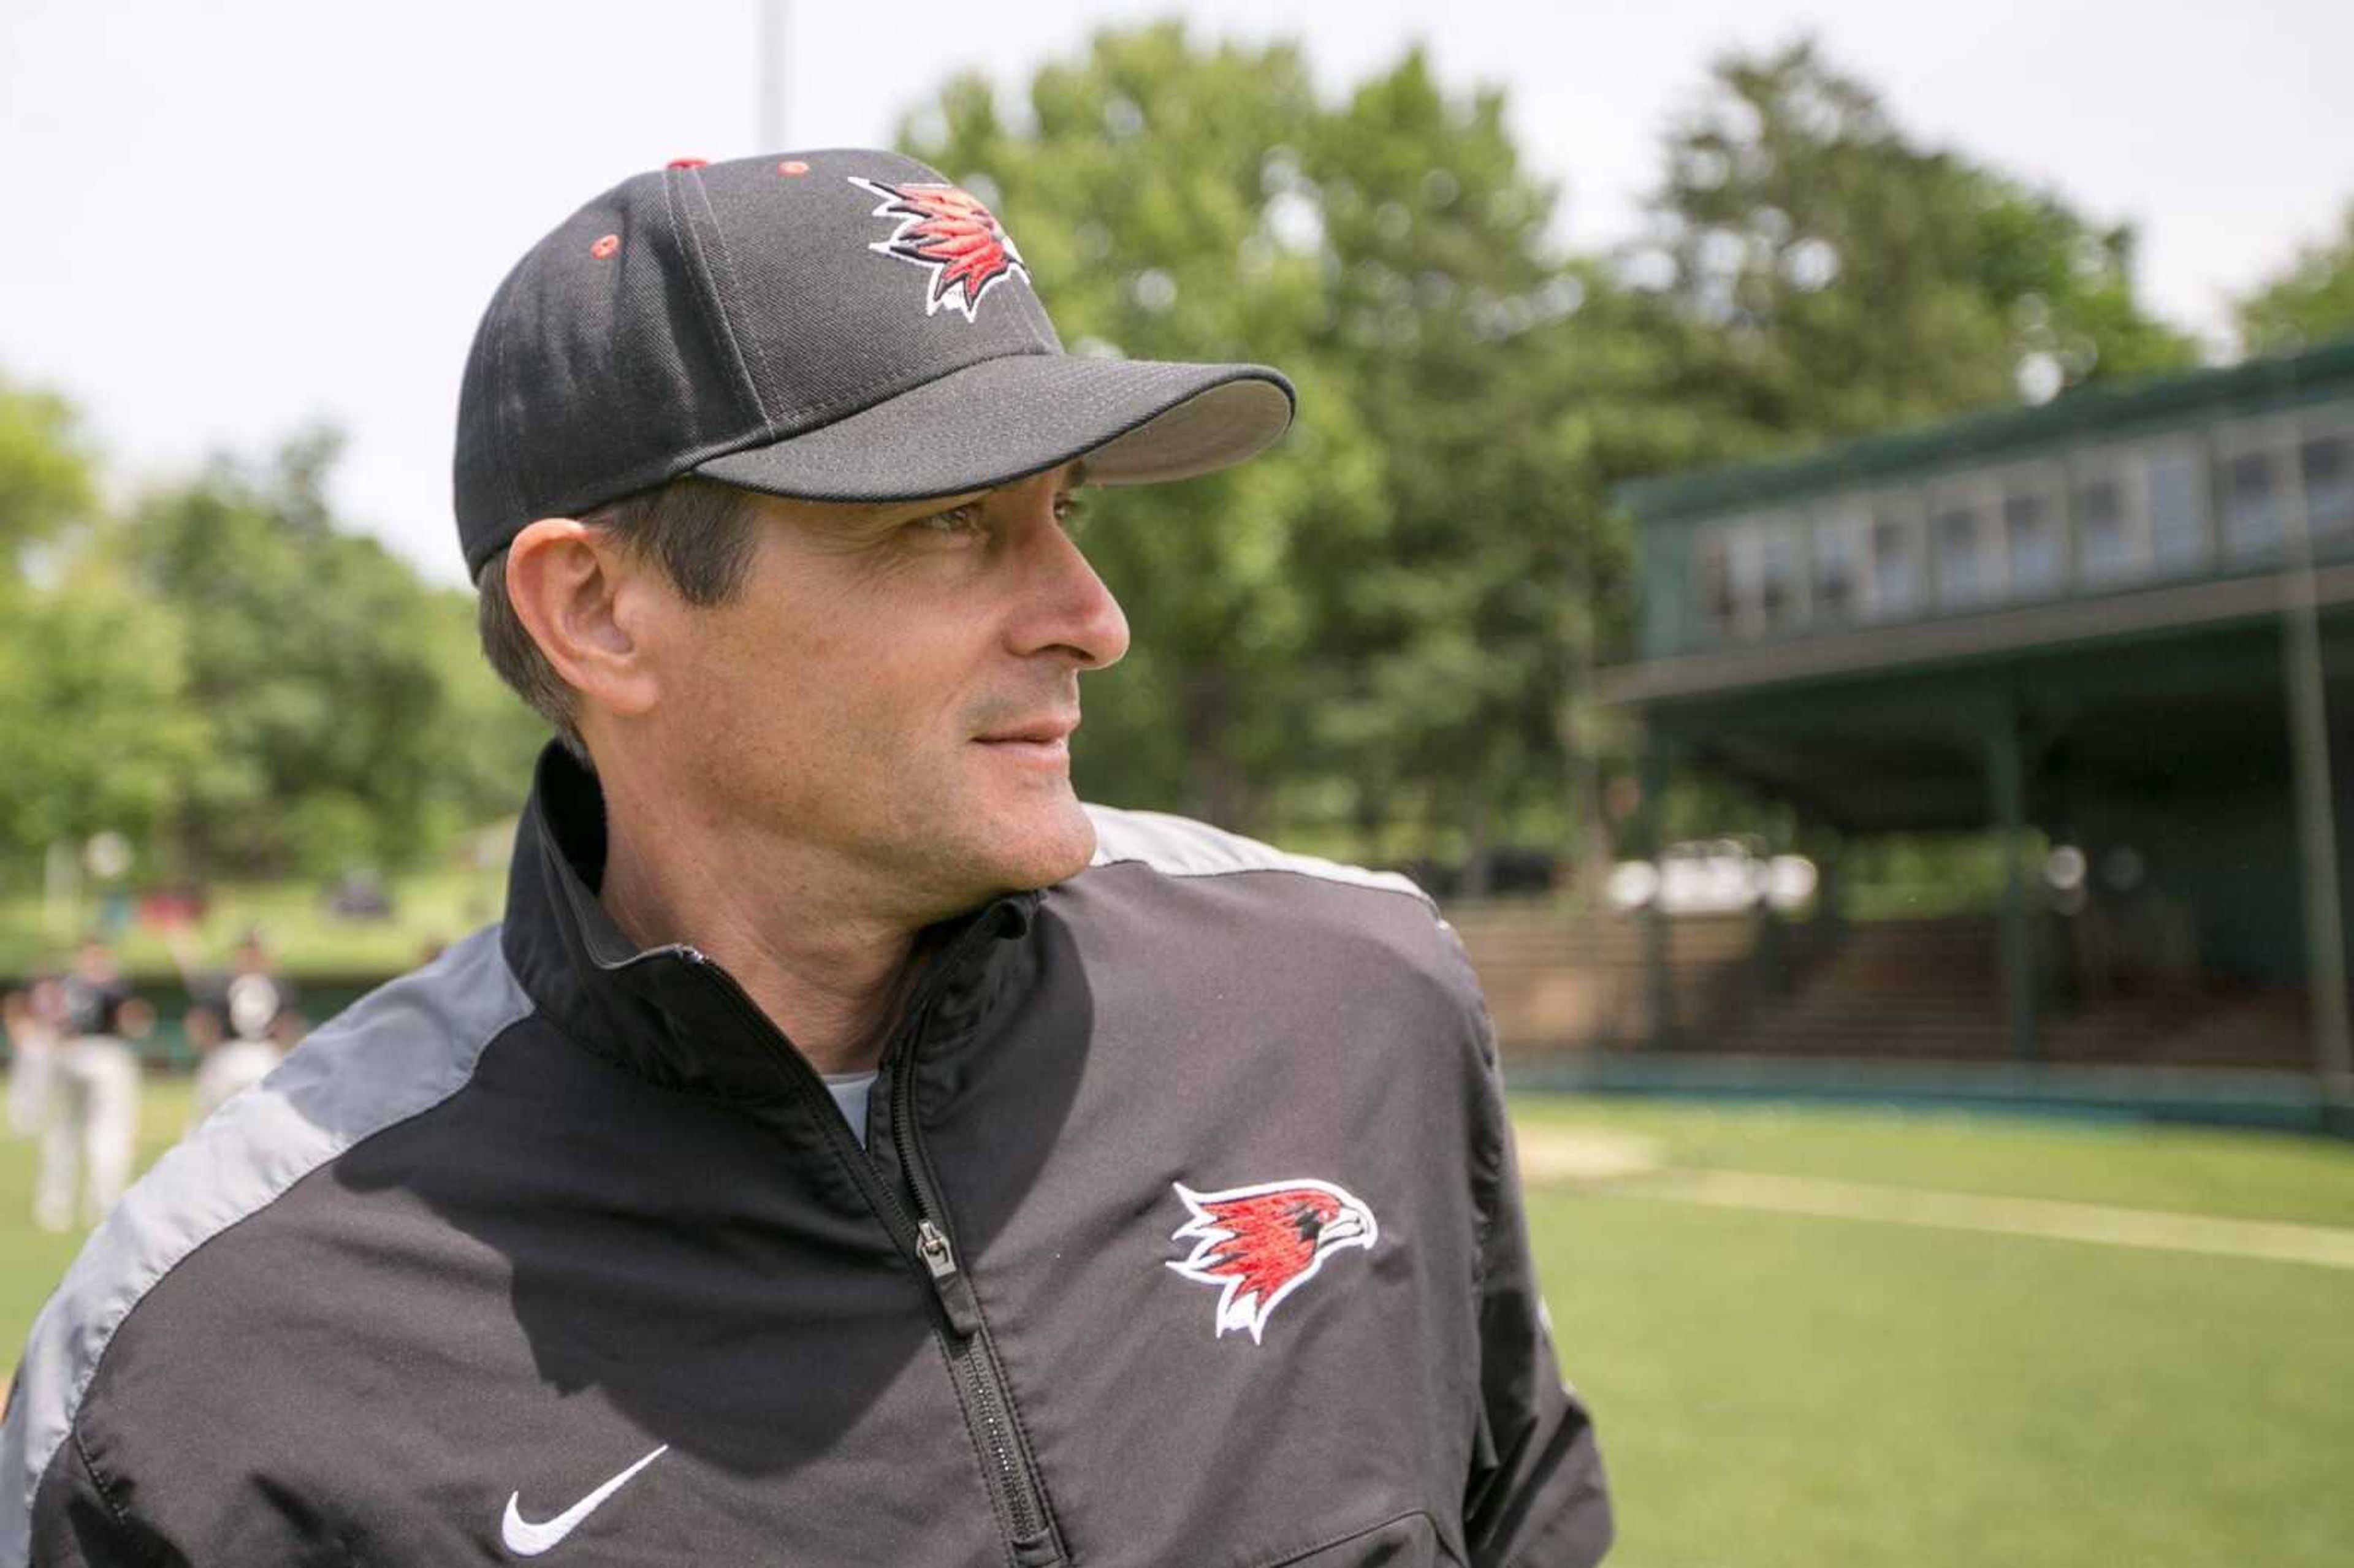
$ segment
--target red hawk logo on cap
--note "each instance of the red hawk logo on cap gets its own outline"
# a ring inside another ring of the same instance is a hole
[[[1023,260],[1004,229],[986,206],[960,187],[944,184],[885,184],[852,175],[853,184],[883,199],[871,216],[897,217],[902,221],[888,239],[871,243],[868,249],[925,268],[930,274],[926,314],[937,313],[945,304],[961,311],[969,322],[975,320],[980,302],[991,287],[1010,275],[1029,279]]]
[[[1335,1184],[1311,1178],[1199,1193],[1178,1182],[1174,1189],[1192,1214],[1171,1239],[1196,1241],[1191,1255],[1165,1266],[1184,1277],[1222,1288],[1215,1312],[1215,1335],[1244,1329],[1257,1343],[1275,1308],[1317,1274],[1327,1255],[1348,1247],[1373,1248],[1379,1235],[1375,1217],[1365,1204]]]

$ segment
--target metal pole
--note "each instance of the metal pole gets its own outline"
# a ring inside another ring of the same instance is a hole
[[[2302,886],[2316,1066],[2325,1101],[2354,1105],[2354,1033],[2349,1032],[2348,981],[2324,674],[2311,548],[2301,477],[2292,461],[2286,535],[2290,567],[2284,579],[2285,673],[2290,715],[2296,815],[2303,867]]]
[[[788,0],[759,0],[758,33],[755,115],[758,152],[763,154],[783,150],[787,145],[787,69]]]

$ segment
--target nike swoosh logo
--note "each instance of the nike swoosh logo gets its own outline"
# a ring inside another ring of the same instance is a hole
[[[529,1557],[542,1554],[560,1543],[589,1515],[631,1478],[668,1450],[668,1444],[658,1446],[553,1519],[539,1523],[524,1520],[519,1510],[519,1492],[510,1495],[502,1524],[502,1540],[507,1550],[517,1556]]]

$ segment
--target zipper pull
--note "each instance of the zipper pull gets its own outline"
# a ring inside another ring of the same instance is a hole
[[[971,1338],[981,1327],[979,1310],[969,1281],[960,1269],[947,1234],[929,1218],[920,1221],[917,1227],[918,1251],[928,1272],[936,1295],[959,1338]]]

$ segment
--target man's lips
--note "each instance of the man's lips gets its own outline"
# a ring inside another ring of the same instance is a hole
[[[975,736],[977,741],[986,744],[1002,744],[1018,743],[1053,746],[1065,744],[1080,721],[1075,715],[1066,718],[1047,718],[1001,726]]]
[[[990,751],[991,756],[1016,764],[1047,769],[1060,776],[1069,766],[1068,738],[1078,725],[1076,715],[1060,718],[1044,718],[1001,726],[972,738]]]

